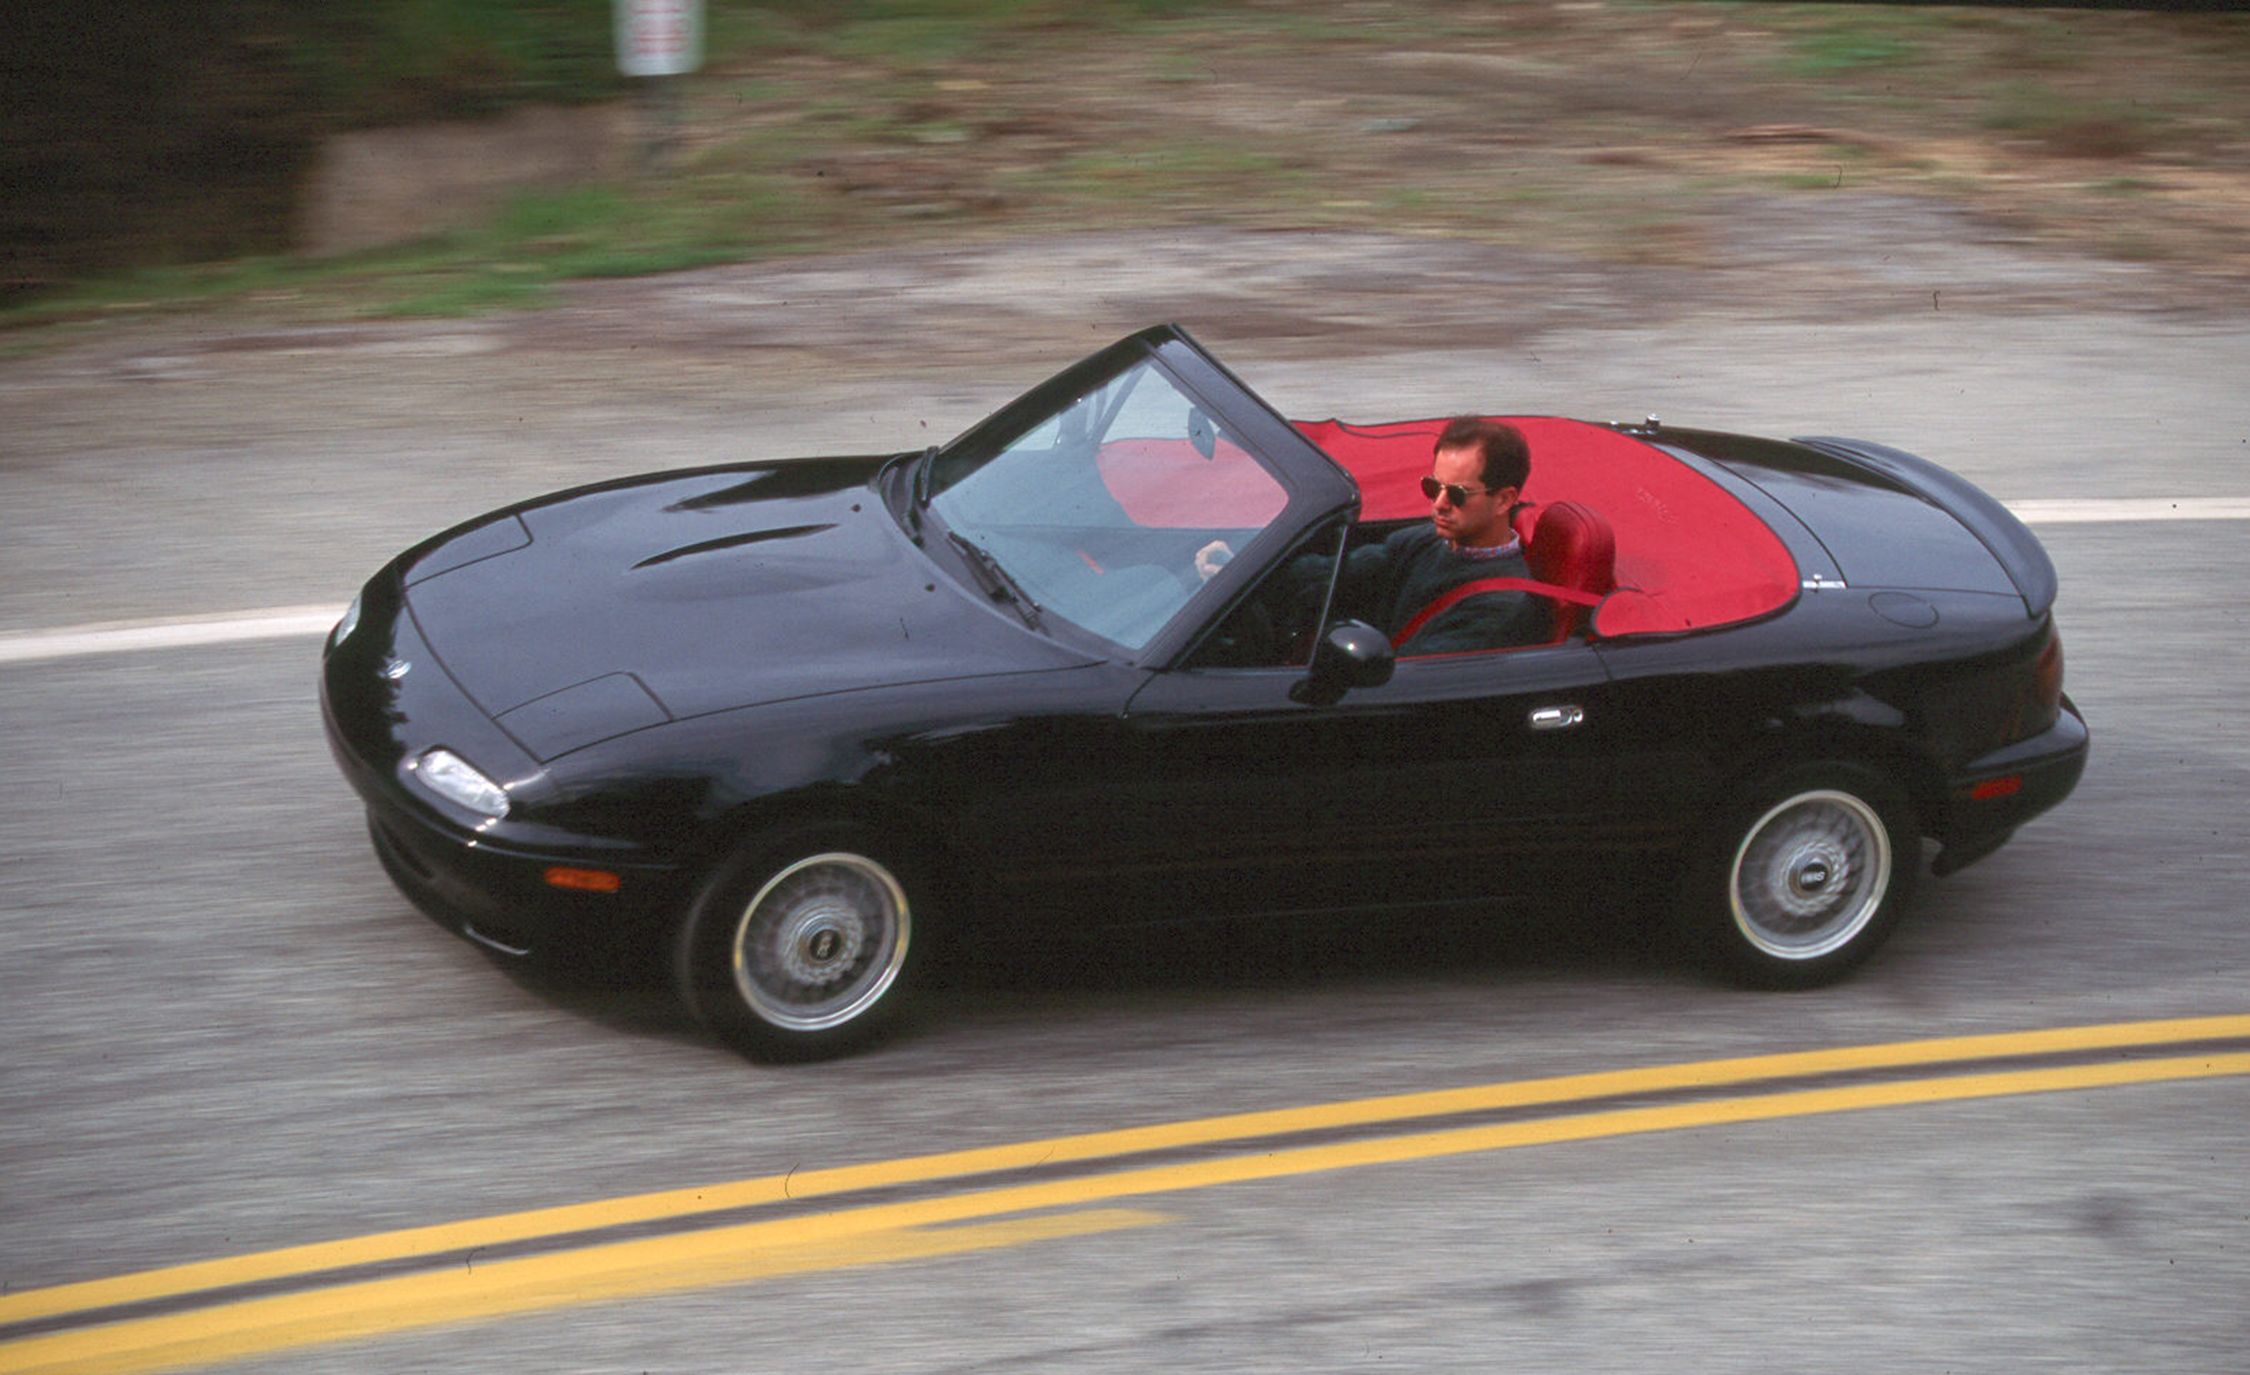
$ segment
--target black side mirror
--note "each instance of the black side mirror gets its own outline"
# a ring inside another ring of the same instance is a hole
[[[1397,658],[1388,637],[1371,625],[1357,620],[1345,620],[1332,625],[1316,646],[1309,674],[1291,689],[1292,699],[1312,705],[1328,706],[1352,689],[1379,686],[1391,680]]]

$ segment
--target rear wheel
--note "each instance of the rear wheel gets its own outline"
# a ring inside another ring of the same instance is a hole
[[[804,833],[745,852],[719,870],[699,893],[681,932],[675,971],[685,999],[706,1025],[751,1059],[780,1062],[826,1058],[860,1047],[888,1028],[919,964],[915,909],[905,868],[857,830]]]
[[[1869,957],[1891,933],[1910,892],[1919,862],[1919,841],[1905,797],[1886,776],[1858,764],[1823,761],[1787,768],[1758,780],[1704,835],[1691,870],[1683,915],[1688,931],[1714,965],[1742,981],[1769,987],[1810,987],[1836,980]]]

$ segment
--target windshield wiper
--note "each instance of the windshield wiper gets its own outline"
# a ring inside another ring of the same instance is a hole
[[[1039,628],[1041,609],[987,549],[952,530],[947,530],[947,539],[979,575],[993,600],[1011,600],[1028,625]]]

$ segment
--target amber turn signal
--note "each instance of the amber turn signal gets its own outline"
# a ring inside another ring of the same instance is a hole
[[[557,866],[545,869],[543,877],[547,884],[556,888],[597,893],[615,893],[623,886],[620,874],[604,870]]]

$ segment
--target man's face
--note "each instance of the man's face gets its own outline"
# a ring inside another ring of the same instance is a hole
[[[1432,474],[1442,486],[1432,502],[1432,521],[1438,534],[1458,547],[1487,547],[1504,543],[1510,534],[1506,511],[1517,499],[1518,489],[1512,486],[1486,492],[1482,479],[1482,458],[1474,446],[1438,450],[1434,456]],[[1457,504],[1445,486],[1465,490],[1466,498]]]

